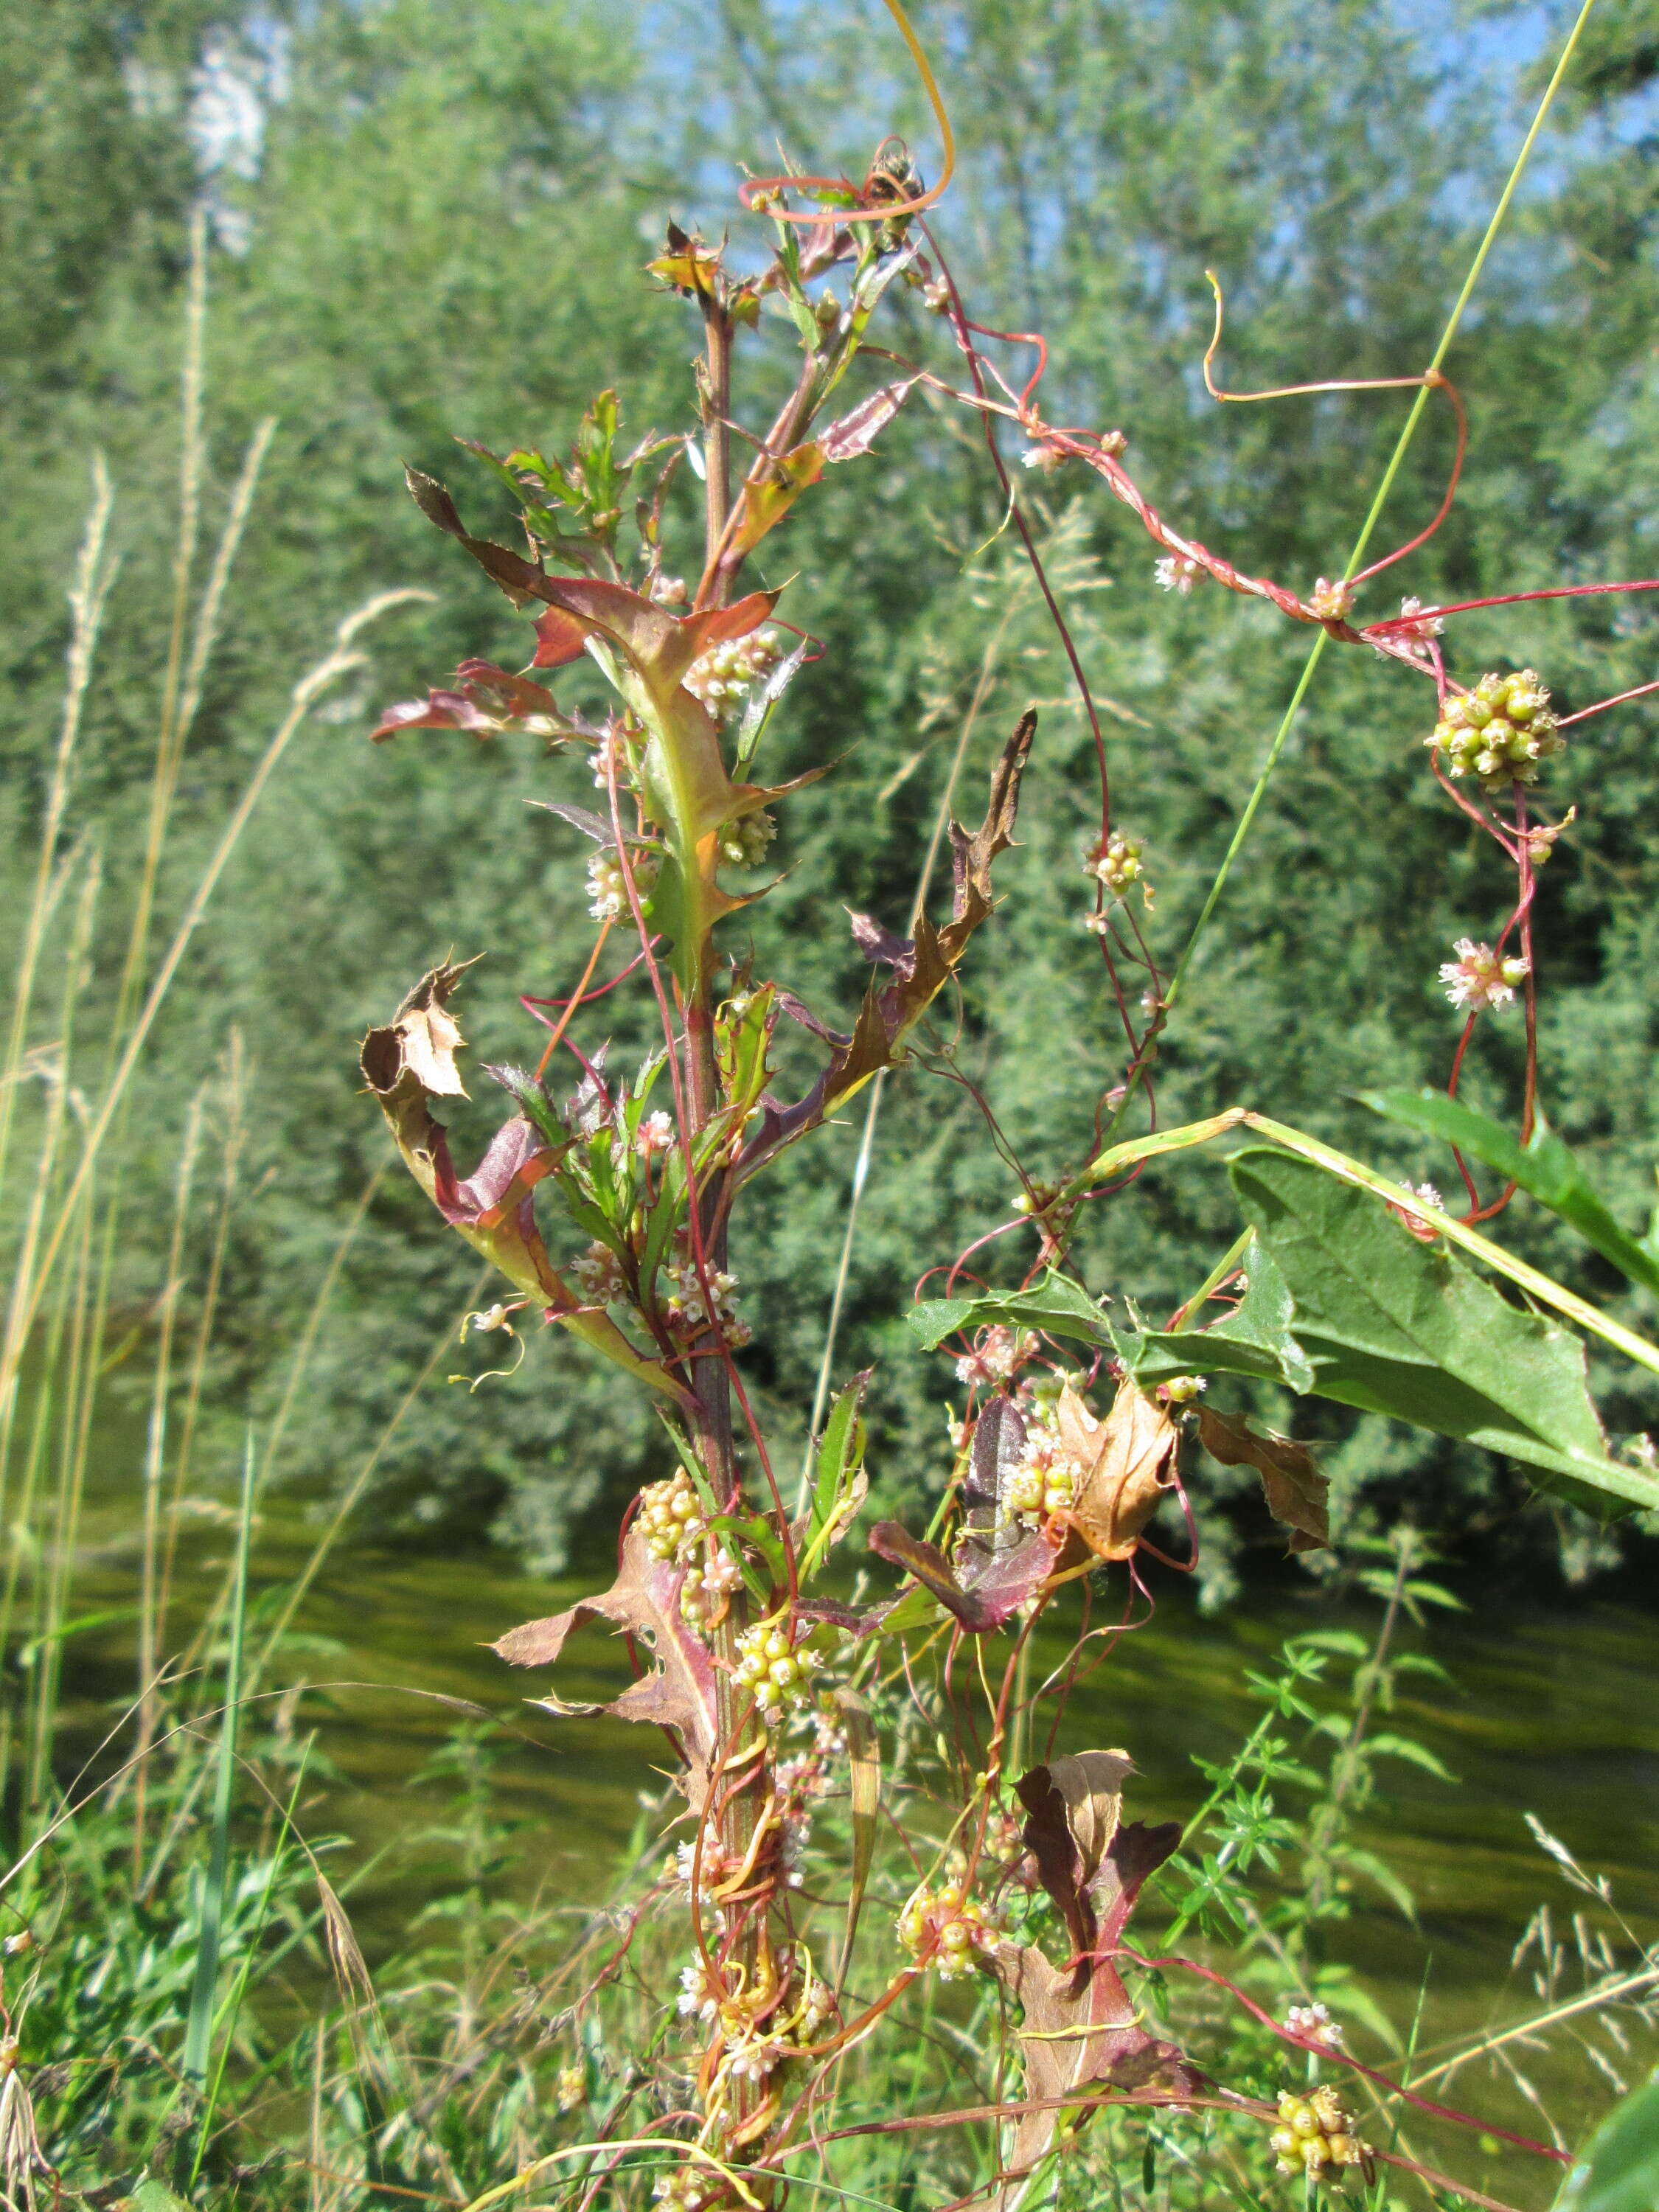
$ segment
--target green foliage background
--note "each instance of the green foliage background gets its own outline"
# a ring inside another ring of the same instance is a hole
[[[448,442],[563,441],[592,392],[617,385],[635,433],[685,420],[688,311],[655,294],[640,270],[665,219],[718,232],[732,211],[737,161],[860,172],[888,129],[932,146],[885,15],[851,0],[811,11],[387,0],[295,8],[8,0],[0,176],[0,892],[9,905],[30,866],[66,639],[67,579],[95,447],[108,455],[121,565],[74,801],[104,854],[101,967],[112,1000],[135,872],[167,632],[185,222],[204,189],[214,208],[210,526],[264,415],[281,422],[230,599],[164,879],[164,913],[179,906],[300,669],[373,590],[426,585],[433,605],[401,612],[374,633],[372,675],[312,720],[256,818],[157,1030],[126,1167],[121,1287],[132,1322],[152,1318],[167,1185],[190,1096],[218,1066],[234,1026],[255,1066],[212,1400],[228,1443],[249,1402],[265,1405],[343,1221],[381,1154],[380,1118],[353,1091],[356,1037],[450,947],[488,953],[462,1012],[479,1061],[526,1050],[518,992],[567,990],[586,954],[582,854],[520,801],[554,787],[580,800],[577,765],[418,735],[371,753],[376,706],[439,681],[463,653],[523,659],[523,623],[428,528],[402,494],[405,458],[449,480],[468,517],[500,520],[490,483]],[[1048,419],[1123,428],[1139,480],[1162,508],[1236,562],[1303,588],[1340,568],[1408,397],[1347,397],[1221,410],[1203,394],[1205,269],[1227,285],[1232,387],[1408,371],[1427,357],[1537,92],[1540,12],[1471,8],[1452,23],[1382,0],[981,0],[921,9],[964,155],[940,231],[980,319],[1050,338]],[[790,695],[780,769],[845,756],[838,772],[791,804],[777,849],[788,872],[753,915],[758,967],[835,1020],[862,980],[842,908],[899,923],[988,639],[1018,593],[968,762],[963,812],[1014,716],[1030,699],[1044,719],[1001,916],[975,949],[962,1011],[963,1063],[1037,1173],[1073,1158],[1117,1060],[1109,1009],[1081,914],[1092,755],[1052,640],[1004,538],[996,490],[969,417],[916,403],[764,549],[828,652]],[[1379,661],[1330,654],[1172,1027],[1161,1065],[1160,1113],[1171,1122],[1235,1102],[1265,1107],[1377,1160],[1420,1172],[1429,1158],[1347,1103],[1366,1084],[1443,1079],[1456,1026],[1434,978],[1451,939],[1492,934],[1508,890],[1493,860],[1436,793],[1424,765],[1420,700]],[[1652,568],[1659,505],[1653,338],[1658,69],[1644,9],[1608,0],[1449,368],[1468,402],[1466,489],[1441,537],[1362,603],[1473,596]],[[1106,703],[1121,823],[1147,837],[1153,933],[1166,961],[1184,940],[1306,650],[1261,606],[1152,580],[1152,549],[1097,484],[1036,482],[1092,679]],[[1580,810],[1540,896],[1546,1106],[1637,1227],[1651,1200],[1658,718],[1644,704],[1592,724],[1551,775],[1549,798]],[[474,1396],[441,1385],[404,1424],[380,1467],[373,1509],[385,1525],[565,1553],[605,1493],[660,1471],[648,1417],[560,1338]],[[853,1275],[838,1369],[880,1361],[875,1463],[890,1504],[941,1474],[946,1366],[908,1350],[898,1313],[922,1268],[948,1257],[1006,1207],[1006,1176],[965,1094],[916,1074],[890,1086]],[[471,1279],[415,1191],[388,1179],[340,1285],[290,1433],[286,1475],[323,1492],[338,1484],[399,1398]],[[799,1438],[819,1348],[856,1129],[792,1159],[738,1232],[762,1401]],[[1091,1285],[1167,1308],[1191,1288],[1237,1226],[1218,1163],[1163,1169],[1098,1213],[1086,1243]],[[1455,665],[1536,665],[1566,709],[1650,679],[1656,636],[1644,598],[1478,617],[1459,631]],[[1324,1411],[1331,1465],[1427,1516],[1520,1547],[1553,1540],[1540,1507],[1516,1523],[1519,1478],[1483,1457]],[[1432,416],[1389,510],[1394,537],[1431,514],[1443,484],[1451,432]],[[1514,1106],[1519,1029],[1487,1025],[1468,1095],[1494,1109]],[[1618,1280],[1517,1208],[1506,1234],[1605,1297]],[[1612,1427],[1644,1427],[1657,1410],[1620,1374],[1600,1376]],[[903,303],[890,342],[951,368],[939,327]],[[739,372],[739,404],[787,368],[789,339],[767,335]],[[1217,1475],[1206,1515],[1219,1578],[1233,1538]],[[204,126],[239,100],[260,125],[258,145]],[[1556,1528],[1582,1568],[1595,1556],[1564,1517]],[[641,1015],[618,1014],[618,1050],[644,1038]]]

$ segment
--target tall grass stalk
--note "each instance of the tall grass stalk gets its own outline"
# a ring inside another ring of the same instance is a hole
[[[208,1871],[201,1895],[196,1962],[181,2066],[185,2080],[200,2088],[205,2084],[211,2041],[229,1858],[229,1834],[236,1765],[236,1744],[240,1703],[246,1620],[246,1584],[256,1477],[252,1434],[250,1429],[246,1443],[229,1620],[223,1706],[219,1740]]]
[[[180,921],[89,1127],[80,1158],[45,1250],[33,1292],[25,1308],[25,1334],[39,1310],[40,1279],[48,1275],[65,1245],[78,1210],[89,1192],[98,1160],[155,1021],[192,938],[271,776],[315,702],[340,678],[364,664],[365,655],[352,646],[361,629],[398,605],[431,599],[429,592],[406,587],[375,594],[338,626],[333,647],[294,686],[289,706],[240,795]]]
[[[246,1073],[240,1030],[233,1027],[226,1049],[222,1090],[223,1119],[221,1183],[206,1273],[198,1319],[166,1522],[156,1601],[157,1650],[164,1644],[176,1554],[178,1534],[191,1467],[208,1360],[217,1316],[226,1254],[237,1198],[246,1127],[244,1117]]]
[[[153,1375],[143,1481],[142,1539],[138,1632],[137,1642],[138,1720],[133,1814],[133,1865],[135,1883],[142,1870],[145,1826],[148,1753],[155,1733],[157,1709],[155,1674],[160,1638],[158,1574],[161,1489],[172,1380],[172,1354],[179,1305],[184,1286],[183,1258],[191,1190],[204,1115],[204,1095],[198,1091],[188,1110],[177,1176],[167,1276],[161,1303],[161,1323]]]
[[[3,1191],[15,1109],[26,1049],[37,972],[53,901],[51,896],[58,859],[58,851],[69,798],[72,764],[82,726],[99,631],[115,568],[104,558],[113,490],[100,453],[94,456],[92,502],[69,596],[71,621],[67,678],[58,741],[46,792],[33,891],[25,919],[3,1063],[0,1067],[0,1192]]]

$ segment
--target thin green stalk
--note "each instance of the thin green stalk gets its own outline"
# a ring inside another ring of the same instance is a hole
[[[1589,15],[1595,0],[1585,0],[1565,43],[1486,229],[1429,365],[1428,378],[1436,377],[1443,367]],[[1164,995],[1165,1009],[1174,1006],[1195,950],[1208,926],[1238,854],[1251,830],[1272,776],[1330,639],[1322,629],[1313,644],[1269,751]],[[1343,572],[1345,583],[1358,572],[1427,405],[1431,387],[1427,380],[1418,391]]]
[[[154,1367],[143,1483],[139,1620],[137,1652],[139,1706],[136,1765],[134,1769],[133,1873],[135,1883],[142,1873],[149,1755],[156,1723],[156,1676],[160,1638],[158,1599],[161,1495],[177,1310],[183,1288],[183,1250],[204,1111],[204,1095],[199,1091],[189,1107],[176,1182],[175,1200],[158,1344]]]
[[[232,1029],[224,1062],[224,1126],[220,1195],[191,1358],[168,1510],[156,1607],[157,1647],[164,1641],[175,1564],[177,1540],[206,1370],[216,1317],[230,1226],[234,1215],[245,1133],[243,1116],[246,1073],[240,1030]]]
[[[246,1583],[255,1482],[255,1462],[251,1428],[246,1446],[228,1637],[223,1713],[221,1724],[209,1865],[202,1897],[195,1969],[181,2067],[184,2078],[201,2089],[205,2084],[215,2009],[214,2001],[228,1882],[229,1835],[246,1630]]]
[[[102,872],[94,853],[85,872],[71,929],[59,1009],[57,1071],[50,1081],[48,1103],[29,1205],[15,1261],[3,1336],[0,1340],[0,1368],[9,1378],[9,1386],[0,1392],[0,1497],[3,1496],[17,1405],[17,1381],[25,1352],[38,1270],[36,1264],[44,1225],[55,1189],[70,1102],[70,1066],[75,1014],[88,975],[88,960]]]
[[[76,1489],[78,1422],[76,1418],[97,1352],[91,1311],[92,1220],[89,1209],[81,1218],[79,1237],[68,1272],[71,1282],[68,1352],[63,1397],[64,1411],[58,1436],[56,1510],[33,1628],[37,1647],[31,1727],[27,1751],[26,1802],[32,1815],[42,1811],[49,1791],[52,1753],[55,1736],[61,1648],[59,1631],[64,1621],[70,1578],[70,1553],[78,1531],[80,1502]]]
[[[217,2048],[216,2062],[204,2094],[197,2143],[187,2185],[195,2186],[205,2155],[240,2015],[268,1916],[273,1891],[286,1854],[295,1814],[314,1738],[308,1741],[301,1757],[271,1855],[255,1922],[233,1986],[213,2023]]]

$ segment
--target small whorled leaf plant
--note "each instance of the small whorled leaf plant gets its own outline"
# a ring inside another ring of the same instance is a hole
[[[837,2063],[920,1975],[990,1975],[1017,2011],[1024,2093],[996,2108],[1001,2148],[983,2201],[1010,2206],[1103,2100],[1233,2111],[1273,2128],[1282,2168],[1321,2181],[1376,2166],[1335,2088],[1274,2108],[1235,2094],[1141,2021],[1125,1983],[1129,1914],[1182,1832],[1121,1820],[1127,1753],[1090,1751],[1008,1771],[1030,1698],[1021,1660],[1058,1590],[1121,1562],[1137,1589],[1152,1515],[1173,1492],[1186,1431],[1225,1464],[1254,1466],[1294,1549],[1326,1543],[1325,1482],[1306,1448],[1200,1403],[1209,1375],[1266,1379],[1505,1452],[1547,1487],[1603,1514],[1659,1504],[1652,1468],[1609,1453],[1569,1322],[1656,1370],[1659,1350],[1480,1236],[1475,1225],[1526,1188],[1647,1291],[1659,1291],[1659,1246],[1622,1231],[1536,1112],[1534,875],[1569,824],[1537,815],[1534,787],[1571,725],[1532,670],[1454,683],[1440,643],[1452,605],[1354,627],[1354,594],[1387,561],[1298,594],[1238,571],[1159,517],[1123,467],[1124,437],[1054,428],[1041,416],[1038,373],[1017,392],[994,365],[924,216],[949,178],[949,120],[945,178],[930,192],[897,141],[883,145],[861,183],[790,175],[745,185],[744,204],[773,226],[771,255],[757,275],[673,226],[651,273],[701,319],[696,430],[621,451],[616,395],[594,401],[566,459],[474,448],[520,503],[524,550],[471,535],[445,486],[410,469],[416,501],[534,622],[527,669],[463,661],[454,687],[387,710],[375,738],[419,728],[525,732],[591,756],[598,805],[551,808],[588,839],[594,948],[535,1068],[492,1067],[514,1109],[472,1175],[459,1176],[434,1104],[464,1092],[453,1003],[463,968],[436,966],[364,1044],[362,1066],[410,1171],[447,1220],[507,1280],[480,1326],[538,1313],[633,1376],[661,1415],[668,1471],[629,1509],[611,1588],[501,1639],[508,1662],[550,1668],[585,1621],[608,1621],[649,1653],[635,1683],[602,1711],[665,1729],[679,1752],[689,1960],[680,2010],[702,2052],[691,2100],[658,2147],[684,2146],[656,2194],[686,2207],[779,2202],[792,2147],[823,2137]],[[1466,1215],[1242,1107],[1163,1133],[1149,1113],[1156,1054],[1193,946],[1166,979],[1129,902],[1145,886],[1141,844],[1114,824],[1104,772],[1088,917],[1127,1043],[1079,1165],[1047,1182],[1026,1175],[1000,1237],[1036,1238],[1017,1287],[957,1295],[967,1255],[909,1317],[925,1346],[954,1344],[969,1396],[946,1497],[925,1534],[879,1522],[868,1547],[904,1572],[896,1595],[861,1608],[814,1593],[866,1495],[861,1376],[830,1409],[805,1498],[791,1510],[733,1356],[749,1340],[727,1259],[733,1208],[760,1173],[894,1066],[994,908],[994,864],[1011,842],[1037,717],[1027,713],[1000,753],[981,826],[956,828],[950,913],[902,938],[860,918],[854,936],[878,973],[844,1030],[718,947],[719,925],[750,903],[781,788],[754,780],[771,716],[811,650],[804,633],[786,650],[776,590],[740,590],[748,556],[831,469],[860,459],[920,384],[973,409],[1099,741],[1093,702],[996,441],[1012,422],[1035,470],[1080,462],[1133,510],[1161,549],[1160,580],[1243,592],[1435,687],[1431,769],[1516,871],[1516,903],[1492,944],[1462,941],[1443,978],[1467,1020],[1446,1095],[1376,1094],[1377,1110],[1451,1143],[1471,1201]],[[948,1833],[900,1915],[884,1987],[854,2006],[845,1985],[879,1809],[881,1674],[937,1642],[971,1648],[988,1704],[986,1739],[958,1757]],[[1232,1155],[1243,1234],[1164,1328],[1114,1327],[1068,1259],[1081,1209],[1130,1182],[1144,1161],[1243,1127],[1266,1139]],[[850,1901],[838,1972],[811,1953],[793,1899],[807,1804],[838,1770],[852,1798]],[[629,1079],[571,1035],[611,932],[629,936],[661,1021],[662,1045]],[[884,382],[850,407],[839,398],[885,292],[908,286],[941,317],[968,369],[968,387],[883,351]],[[1457,1103],[1457,1075],[1476,1022],[1523,995],[1528,1056],[1518,1137]],[[764,313],[793,323],[801,358],[773,422],[757,436],[731,420],[732,350]],[[688,459],[705,486],[702,571],[690,588],[668,569],[676,474]],[[799,1098],[775,1095],[773,1036],[787,1018],[822,1049],[818,1077]],[[586,659],[616,696],[602,723],[561,705],[544,678]],[[1045,1948],[1017,1909],[1041,1889],[1065,1938]],[[581,1065],[574,1094],[559,1102],[546,1072],[561,1042]],[[1289,2050],[1333,2057],[1318,2029],[1295,2020],[1275,2030]],[[1468,1158],[1505,1179],[1499,1199],[1481,1204]],[[550,1211],[564,1224],[555,1258],[540,1224]],[[1118,1133],[1139,1103],[1149,1133]],[[1418,386],[1450,392],[1437,363]]]

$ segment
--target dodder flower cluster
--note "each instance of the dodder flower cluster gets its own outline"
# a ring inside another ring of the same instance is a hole
[[[1455,942],[1455,959],[1441,964],[1440,978],[1452,1006],[1475,1013],[1501,1009],[1514,1001],[1516,990],[1529,973],[1529,963],[1523,957],[1499,957],[1488,945],[1465,938]]]
[[[1001,1931],[994,1916],[966,1896],[960,1882],[948,1882],[939,1889],[919,1888],[912,1896],[896,1923],[902,1944],[918,1965],[936,1964],[943,1978],[954,1980],[969,1973],[997,1943]]]
[[[602,851],[592,855],[587,865],[590,914],[595,921],[617,922],[627,916],[630,910],[623,866],[614,852]],[[659,857],[645,848],[631,850],[629,859],[636,893],[642,901],[648,896],[659,872]]]
[[[1490,792],[1514,781],[1528,785],[1535,781],[1541,761],[1565,750],[1566,740],[1559,735],[1547,692],[1534,670],[1525,669],[1506,678],[1492,673],[1484,674],[1472,691],[1447,698],[1441,720],[1425,743],[1445,754],[1448,773],[1455,779],[1473,772]]]
[[[1370,2147],[1354,2131],[1354,2124],[1334,2087],[1322,2085],[1304,2099],[1287,2091],[1279,2100],[1279,2124],[1271,2137],[1280,2173],[1304,2172],[1317,2179],[1328,2166],[1347,2167],[1359,2165],[1370,2154]]]
[[[781,658],[775,631],[764,627],[749,635],[717,645],[697,659],[684,678],[684,687],[705,706],[717,724],[723,724],[729,714],[756,683],[763,683]]]
[[[787,1621],[761,1622],[746,1630],[738,1639],[735,1679],[740,1687],[751,1691],[763,1719],[770,1723],[781,1719],[787,1709],[805,1707],[812,1702],[812,1677],[823,1662],[821,1654],[806,1641],[805,1632],[793,1636]]]
[[[1004,1489],[1001,1510],[1004,1519],[1036,1522],[1073,1506],[1084,1470],[1066,1450],[1053,1421],[1039,1419],[1029,1425],[1024,1449]]]

